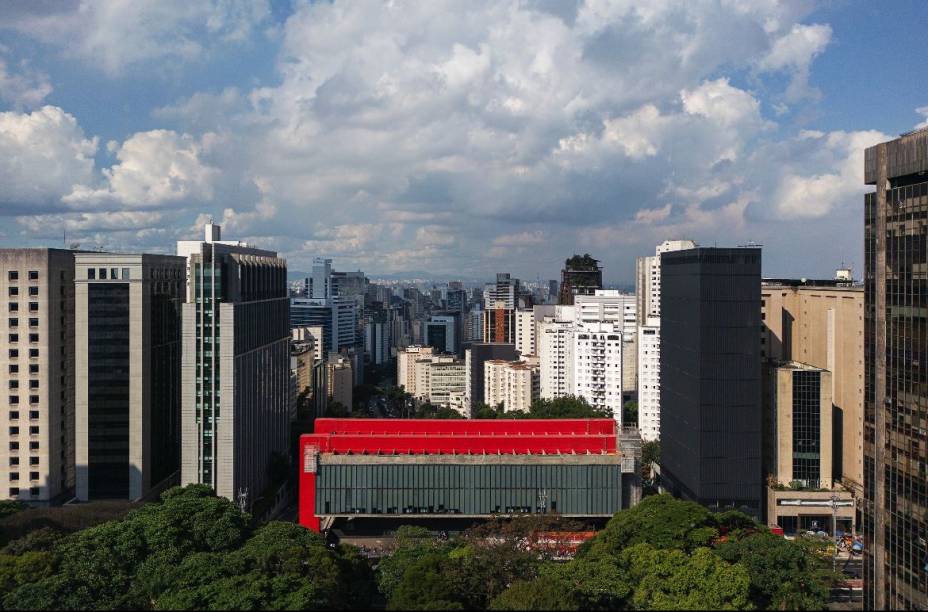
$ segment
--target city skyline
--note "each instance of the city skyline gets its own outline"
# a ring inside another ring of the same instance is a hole
[[[843,263],[862,271],[862,150],[924,122],[928,102],[907,74],[925,55],[908,28],[924,21],[926,6],[917,2],[898,3],[892,13],[849,2],[746,5],[738,12],[714,2],[658,7],[569,3],[384,5],[368,11],[353,5],[277,2],[186,6],[162,2],[126,5],[66,2],[7,5],[0,12],[0,176],[7,188],[0,195],[0,240],[6,246],[60,246],[64,240],[111,251],[170,253],[176,240],[196,238],[209,215],[245,240],[279,251],[293,270],[308,269],[314,256],[332,257],[344,268],[389,275],[428,269],[439,275],[486,278],[503,269],[520,278],[556,277],[565,257],[587,251],[602,260],[605,284],[633,282],[634,259],[665,239],[690,238],[706,246],[755,242],[765,245],[765,276],[827,276]],[[883,40],[879,53],[868,53],[873,36]],[[876,75],[868,88],[858,87],[863,73]],[[878,95],[892,83],[893,97]]]

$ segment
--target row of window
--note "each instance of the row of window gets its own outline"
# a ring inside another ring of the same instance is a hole
[[[39,441],[34,440],[29,442],[29,451],[36,451],[40,450],[40,445]],[[20,443],[17,441],[9,441],[9,451],[18,451],[20,448]]]
[[[8,397],[10,405],[19,405],[20,401],[20,397],[17,395],[11,395]],[[40,403],[40,397],[37,395],[29,395],[29,404],[36,404]]]
[[[40,473],[35,471],[29,472],[29,477],[30,481],[40,481]],[[20,476],[19,472],[10,472],[9,477],[10,482],[16,482],[20,480]]]
[[[121,273],[121,280],[130,280],[130,268],[109,268],[109,276],[107,268],[87,268],[87,280],[107,280],[108,278],[111,280],[120,280],[120,271]]]
[[[8,302],[8,311],[11,313],[19,311],[19,304],[16,302]],[[39,312],[39,306],[38,302],[29,302],[29,312]]]
[[[8,381],[9,389],[19,389],[19,380],[13,379]],[[29,389],[39,389],[39,380],[29,380]]]
[[[11,498],[20,496],[20,487],[9,487],[9,495]],[[40,487],[31,487],[29,490],[30,497],[38,497],[40,494]]]
[[[8,369],[8,373],[15,374],[19,373],[19,364],[9,364]],[[39,373],[39,364],[29,364],[29,374],[35,374]]]
[[[9,426],[9,435],[14,436],[19,435],[20,431],[20,426]],[[39,426],[29,426],[29,435],[40,435],[40,430]]]
[[[8,358],[13,359],[18,358],[19,354],[19,349],[8,349]],[[35,348],[29,348],[29,358],[39,358],[39,349]]]
[[[15,317],[10,317],[8,320],[8,324],[10,328],[15,328],[19,326],[19,319]],[[29,327],[38,327],[39,323],[39,318],[28,318],[28,323]]]
[[[10,333],[8,336],[8,343],[15,343],[19,342],[19,333]],[[39,333],[29,333],[29,342],[34,343],[39,342]]]
[[[15,286],[8,286],[8,294],[10,297],[19,296],[19,287]],[[28,289],[28,295],[33,297],[39,295],[39,286],[29,286]]]
[[[30,420],[36,420],[40,418],[40,414],[38,410],[29,410],[29,416]],[[9,418],[11,421],[15,421],[19,420],[20,416],[20,411],[11,411],[9,414]]]
[[[20,458],[17,456],[10,456],[9,459],[9,467],[18,467],[20,464]],[[37,456],[33,456],[29,458],[30,466],[36,466],[40,465],[40,458]]]
[[[8,281],[17,281],[19,278],[19,272],[15,270],[8,271]],[[28,279],[34,281],[39,279],[39,271],[28,271]]]

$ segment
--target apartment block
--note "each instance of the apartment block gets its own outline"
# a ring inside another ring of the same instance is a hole
[[[661,410],[660,369],[660,319],[651,318],[646,321],[646,325],[639,326],[638,331],[637,359],[638,389],[638,426],[643,441],[654,441],[660,439]]]
[[[74,255],[72,251],[53,249],[1,249],[0,254],[0,327],[0,386],[3,390],[0,396],[0,500],[11,499],[42,505],[62,501],[73,492],[75,483],[74,409]]]

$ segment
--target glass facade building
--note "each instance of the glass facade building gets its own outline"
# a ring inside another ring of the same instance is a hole
[[[876,189],[865,196],[865,391],[864,414],[864,602],[867,609],[928,609],[928,404],[928,176],[928,130],[920,130],[865,150],[865,182]]]

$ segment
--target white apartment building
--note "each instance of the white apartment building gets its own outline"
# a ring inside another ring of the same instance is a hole
[[[649,317],[660,317],[660,290],[661,282],[660,265],[660,257],[661,253],[690,249],[697,246],[693,240],[666,240],[656,247],[654,256],[641,257],[637,258],[636,267],[636,285],[638,324],[643,325]]]
[[[433,350],[432,347],[416,345],[411,345],[397,352],[397,385],[403,388],[409,394],[416,396],[417,383],[416,360],[426,356],[431,356]]]
[[[535,324],[535,315],[534,310],[517,310],[515,314],[516,320],[516,328],[515,341],[516,349],[521,356],[537,355]]]
[[[434,405],[449,407],[454,407],[453,404],[459,406],[465,392],[466,380],[466,370],[464,361],[448,356],[436,356],[431,359],[429,364],[421,369],[427,370],[428,386],[427,400]],[[425,360],[419,360],[418,364]]]
[[[539,328],[538,347],[540,366],[540,394],[543,399],[552,399],[574,393],[573,377],[574,373],[573,360],[573,352],[574,346],[573,337],[575,324],[573,320],[556,320],[551,317],[542,322]]]
[[[534,363],[522,361],[512,362],[501,360],[489,360],[484,363],[485,372],[484,376],[486,404],[492,406],[503,404],[505,412],[519,411],[528,412],[533,401],[540,396],[540,368],[536,359]]]
[[[578,324],[605,322],[616,325],[622,332],[624,345],[622,370],[623,374],[623,392],[629,392],[637,389],[637,301],[635,295],[622,293],[616,290],[596,290],[594,295],[579,295],[574,298]]]
[[[638,341],[638,427],[644,441],[652,441],[660,439],[660,320],[652,317],[647,320],[647,325],[639,326]]]
[[[623,395],[622,376],[623,335],[619,324],[599,322],[593,323],[578,323],[573,332],[573,394],[582,397],[594,407],[610,409],[621,426],[622,420]]]

